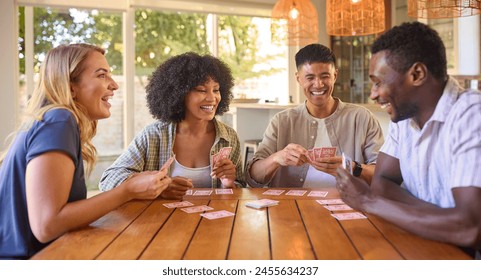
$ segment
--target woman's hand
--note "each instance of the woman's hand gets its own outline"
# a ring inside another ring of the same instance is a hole
[[[171,178],[167,176],[167,170],[163,170],[159,171],[146,171],[139,173],[133,175],[126,181],[119,186],[125,185],[124,186],[130,199],[154,199],[157,197],[168,187],[172,180]]]
[[[218,160],[212,168],[212,171],[211,176],[214,178],[218,178],[221,180],[223,187],[230,188],[236,187],[235,186],[234,182],[236,178],[236,167],[232,161],[228,158],[224,158],[226,159],[222,159]]]
[[[187,190],[193,188],[192,180],[188,178],[177,176],[173,177],[171,182],[167,188],[161,193],[160,197],[164,198],[165,199],[177,199],[175,200],[181,199],[185,195]]]

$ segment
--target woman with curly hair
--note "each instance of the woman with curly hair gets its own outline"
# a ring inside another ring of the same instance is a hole
[[[180,199],[190,187],[231,188],[244,186],[243,173],[240,154],[240,145],[237,134],[233,129],[214,118],[228,111],[232,95],[231,90],[234,84],[231,72],[227,65],[217,58],[210,55],[201,55],[190,52],[169,58],[155,70],[146,88],[148,106],[151,114],[158,120],[144,128],[135,138],[124,153],[103,173],[99,187],[103,191],[114,188],[138,172],[149,170],[158,170],[174,154],[175,159],[169,170],[172,182],[160,196],[169,199]],[[224,147],[232,147],[229,158],[220,159],[212,166],[211,157]]]
[[[0,259],[23,259],[28,258],[44,247],[51,241],[70,230],[87,225],[131,199],[154,199],[167,187],[171,180],[165,172],[146,172],[121,185],[115,190],[86,199],[86,189],[84,169],[84,160],[88,175],[95,162],[96,150],[91,141],[96,132],[97,120],[110,117],[110,100],[118,86],[112,78],[103,49],[87,44],[60,45],[49,51],[41,68],[39,82],[35,91],[27,106],[25,117],[18,131],[13,134],[13,141],[8,148],[0,157]]]

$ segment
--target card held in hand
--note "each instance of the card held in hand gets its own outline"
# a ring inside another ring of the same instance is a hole
[[[344,153],[342,153],[342,164],[343,168],[347,170],[351,175],[352,173],[352,159]]]
[[[173,155],[164,163],[160,169],[161,170],[168,169],[173,162],[174,162],[175,158],[175,154]]]
[[[224,147],[220,149],[218,153],[212,156],[212,166],[215,166],[216,162],[222,159],[229,158],[230,154],[232,150],[232,147]]]

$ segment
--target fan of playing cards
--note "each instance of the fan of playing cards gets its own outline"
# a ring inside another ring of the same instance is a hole
[[[307,151],[307,155],[310,161],[315,161],[318,159],[323,158],[334,157],[336,154],[337,147],[323,147],[321,148],[314,148]]]

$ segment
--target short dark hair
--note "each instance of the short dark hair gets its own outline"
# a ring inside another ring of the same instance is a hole
[[[320,44],[311,44],[302,48],[297,52],[295,56],[296,68],[299,69],[299,67],[307,63],[311,64],[312,63],[331,63],[336,68],[336,58],[332,50],[325,46]]]
[[[420,22],[408,22],[392,28],[375,40],[372,46],[372,55],[382,51],[387,51],[387,64],[399,73],[405,73],[414,63],[419,62],[425,64],[429,72],[438,80],[446,80],[447,76],[447,67],[446,52],[444,44],[439,35],[435,30]]]
[[[163,62],[153,73],[146,88],[147,96],[147,104],[150,112],[154,118],[167,122],[181,122],[185,117],[185,105],[184,101],[187,94],[196,87],[205,83],[210,78],[219,84],[221,99],[216,111],[216,115],[221,115],[229,110],[229,105],[233,97],[232,90],[234,82],[230,68],[223,62],[219,59],[207,54],[201,55],[192,52],[188,52],[183,54],[172,57]]]

